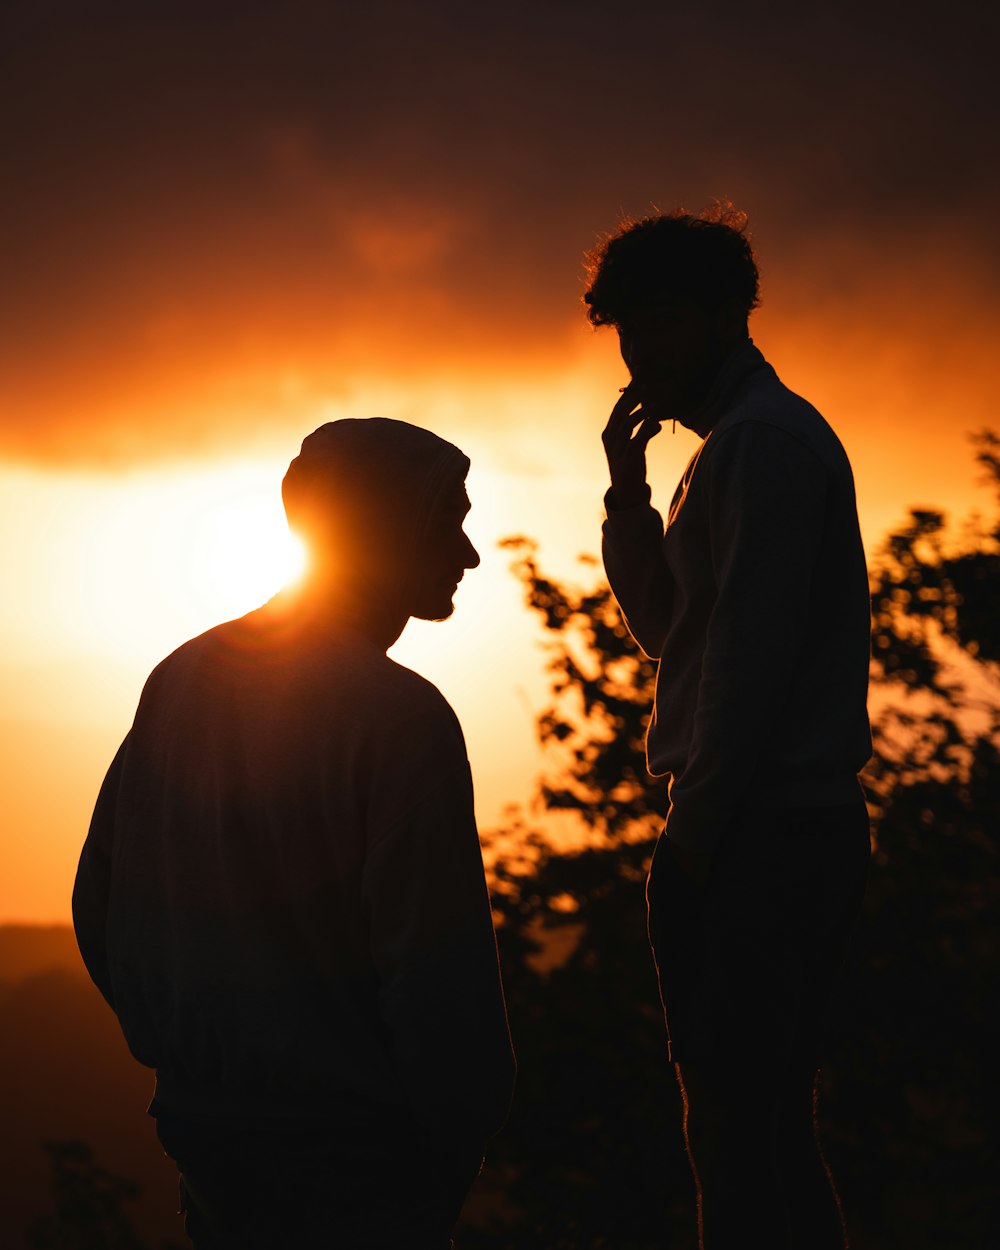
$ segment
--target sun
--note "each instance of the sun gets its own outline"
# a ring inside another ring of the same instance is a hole
[[[305,552],[300,542],[288,531],[272,472],[263,472],[256,466],[238,466],[216,476],[210,492],[200,491],[177,510],[181,521],[173,548],[176,564],[170,579],[192,604],[217,619],[241,614],[260,604],[305,572]]]

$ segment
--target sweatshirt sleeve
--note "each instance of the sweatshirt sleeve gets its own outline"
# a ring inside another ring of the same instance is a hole
[[[672,580],[662,552],[664,529],[661,515],[650,505],[648,486],[646,502],[624,509],[615,508],[611,491],[605,495],[606,518],[602,533],[602,556],[609,583],[633,637],[648,657],[658,660],[669,627],[672,599]]]
[[[509,1034],[491,911],[474,814],[471,778],[460,728],[444,701],[440,714],[427,716],[400,741],[387,781],[391,788],[419,796],[382,830],[367,854],[363,888],[373,959],[378,976],[380,1011],[409,1101],[435,1149],[480,1148],[505,1122],[513,1090],[515,1063]]]
[[[685,767],[671,787],[667,834],[679,844],[695,852],[711,852],[733,809],[750,786],[764,748],[779,735],[795,734],[795,725],[781,724],[780,715],[800,654],[809,645],[805,625],[829,489],[826,470],[817,457],[791,434],[761,422],[746,422],[723,434],[708,461],[709,540],[717,597],[708,624],[691,744]]]
[[[79,949],[89,974],[106,1000],[114,1008],[107,952],[107,925],[115,818],[119,788],[129,739],[126,737],[115,756],[102,785],[79,862],[72,898],[73,923]]]

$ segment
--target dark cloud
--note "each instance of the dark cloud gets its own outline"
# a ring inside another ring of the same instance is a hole
[[[426,2],[86,5],[23,0],[5,6],[3,264],[0,450],[21,457],[141,456],[191,444],[233,418],[283,422],[305,392],[330,391],[376,372],[406,382],[430,373],[558,366],[579,308],[580,253],[623,212],[729,195],[749,209],[764,266],[766,296],[820,301],[853,281],[857,315],[885,317],[879,274],[889,275],[909,306],[916,292],[930,300],[941,256],[952,258],[948,297],[994,316],[995,101],[990,88],[996,17],[965,0],[932,14],[918,6],[633,4],[621,13],[585,0],[484,5]],[[854,272],[830,263],[847,240]]]

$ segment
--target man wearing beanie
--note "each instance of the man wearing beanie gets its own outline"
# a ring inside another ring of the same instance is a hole
[[[463,737],[454,713],[436,688],[385,655],[411,617],[439,620],[451,615],[457,582],[480,561],[464,530],[468,461],[457,447],[403,422],[376,419],[332,421],[306,438],[282,485],[287,517],[310,551],[305,583],[183,645],[154,670],[143,691],[136,718],[104,781],[81,858],[73,898],[75,930],[88,971],[117,1015],[133,1056],[157,1072],[151,1112],[165,1150],[177,1162],[187,1233],[197,1249],[338,1245],[369,1250],[444,1250],[486,1145],[506,1119],[515,1074]]]

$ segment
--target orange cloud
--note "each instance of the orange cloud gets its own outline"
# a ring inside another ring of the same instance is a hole
[[[26,460],[103,463],[188,454],[241,433],[285,430],[309,418],[317,399],[383,383],[419,387],[438,379],[564,372],[573,362],[583,251],[624,212],[731,195],[749,209],[763,260],[767,314],[791,321],[793,304],[828,342],[846,325],[878,353],[917,334],[917,362],[940,354],[939,326],[907,324],[913,286],[895,251],[906,233],[915,267],[934,254],[956,280],[922,285],[917,298],[943,308],[954,339],[997,320],[993,286],[974,277],[991,251],[997,170],[980,159],[996,128],[989,40],[975,38],[982,13],[926,31],[915,16],[901,29],[887,6],[855,3],[816,12],[787,1],[763,13],[730,2],[707,10],[640,2],[615,22],[599,7],[560,1],[477,9],[444,0],[414,6],[386,0],[350,7],[306,3],[193,6],[37,5],[17,0],[5,12],[8,65],[3,106],[12,126],[0,226],[6,249],[0,324],[0,455]],[[821,262],[847,233],[859,264],[833,272]],[[968,396],[978,385],[975,365],[962,379]]]

